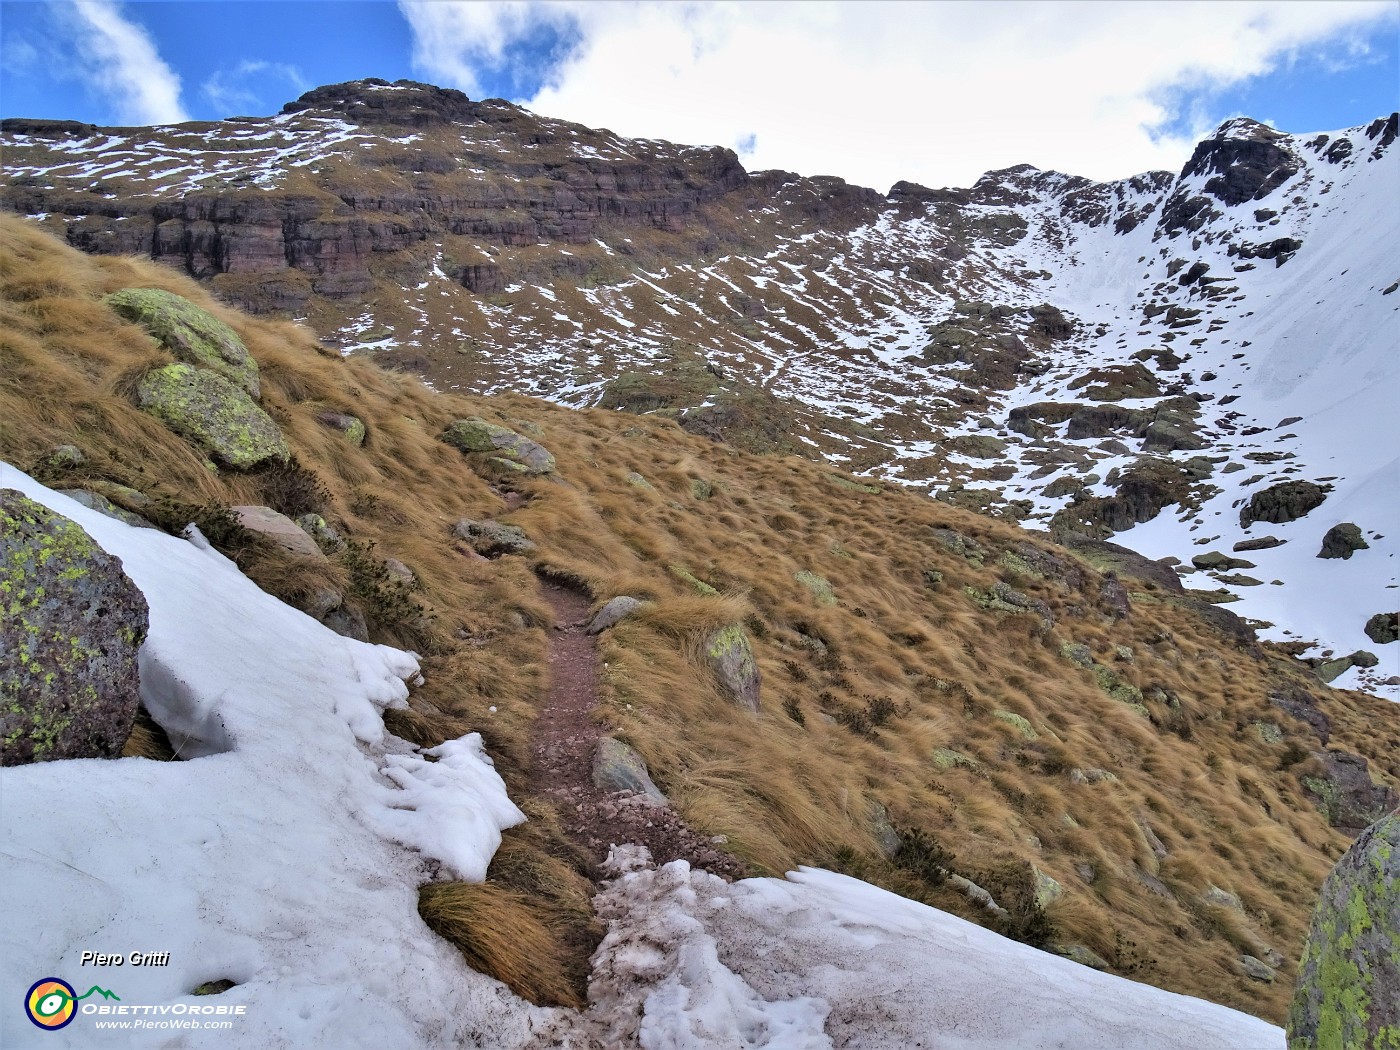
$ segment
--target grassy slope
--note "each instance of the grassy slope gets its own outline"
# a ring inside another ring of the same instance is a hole
[[[601,718],[646,755],[656,780],[697,828],[724,836],[755,871],[778,873],[799,862],[834,865],[979,920],[960,895],[920,878],[918,857],[882,858],[870,817],[875,802],[898,828],[919,829],[955,856],[953,867],[1015,901],[1032,862],[1067,890],[1047,911],[1061,942],[1084,944],[1136,978],[1281,1020],[1317,886],[1347,843],[1302,795],[1296,749],[1316,746],[1306,727],[1269,705],[1268,695],[1287,682],[1312,690],[1333,723],[1332,745],[1367,755],[1377,778],[1400,781],[1400,708],[1359,694],[1321,689],[1280,656],[1242,651],[1191,613],[1141,593],[1128,620],[1113,624],[1098,600],[1100,577],[1047,546],[1063,567],[1040,579],[1013,555],[1043,539],[898,489],[868,492],[803,459],[750,456],[685,434],[666,419],[567,409],[513,395],[488,399],[434,395],[413,380],[326,353],[304,327],[249,318],[220,306],[197,284],[149,262],[82,256],[15,219],[0,219],[0,456],[33,469],[58,442],[81,446],[89,464],[51,483],[120,483],[185,504],[315,503],[344,536],[411,565],[422,585],[411,597],[427,614],[359,587],[376,638],[424,652],[427,684],[392,728],[424,743],[480,728],[512,791],[535,819],[507,839],[487,887],[440,891],[424,904],[431,923],[468,941],[476,962],[541,1000],[576,1002],[591,936],[584,881],[545,804],[530,798],[529,725],[545,679],[548,611],[538,599],[532,568],[546,568],[581,581],[600,601],[624,592],[655,601],[647,613],[604,635]],[[200,455],[124,398],[133,376],[163,358],[140,329],[122,322],[97,299],[127,285],[165,287],[208,307],[241,333],[263,370],[263,402],[325,493],[306,495],[306,476],[211,474]],[[513,513],[467,460],[435,438],[449,421],[470,413],[533,431],[559,460],[558,479],[516,483],[529,500]],[[707,631],[743,614],[764,676],[763,713],[755,719],[726,702],[695,658]],[[240,560],[263,585],[295,602],[319,580],[353,585],[357,565],[342,557],[319,569],[246,546]],[[448,534],[458,516],[496,516],[524,528],[540,547],[533,559],[472,560]],[[1149,699],[1146,718],[1060,656],[1064,642],[1086,643],[1128,683],[1174,691],[1180,710]],[[984,594],[1000,580],[1049,605],[1057,624],[1046,633],[1039,616],[981,608],[966,588]],[[1261,985],[1238,975],[1233,961],[1267,943],[1289,959],[1278,984]],[[362,450],[314,419],[324,409],[354,412],[369,424]],[[934,529],[954,528],[986,552],[980,564],[949,551]],[[838,601],[825,606],[794,576],[803,569],[827,578]],[[1244,913],[1201,903],[1211,884],[1239,895]],[[721,591],[701,597],[669,569],[679,564]],[[1106,768],[1117,781],[1072,784],[1073,768]],[[976,761],[943,770],[933,757],[941,747]],[[1284,741],[1265,744],[1257,722],[1280,724]],[[1135,867],[1160,878],[1170,896],[1146,887]],[[1132,647],[1132,662],[1115,662],[1114,645]],[[1003,715],[1027,719],[1035,740]],[[1168,851],[1154,854],[1144,823]]]

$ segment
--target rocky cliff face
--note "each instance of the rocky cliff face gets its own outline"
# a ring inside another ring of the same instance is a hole
[[[254,310],[303,316],[335,346],[424,374],[438,388],[483,392],[513,389],[577,406],[603,404],[671,415],[698,432],[764,449],[827,457],[854,470],[925,488],[940,498],[1065,533],[1122,539],[1199,577],[1201,595],[1237,606],[1280,638],[1324,642],[1345,653],[1368,644],[1363,624],[1393,607],[1383,536],[1396,461],[1367,434],[1399,378],[1384,335],[1396,322],[1395,212],[1384,204],[1394,184],[1396,116],[1325,135],[1292,136],[1247,119],[1230,120],[1199,145],[1183,169],[1101,183],[1023,165],[989,173],[968,189],[935,189],[901,181],[884,194],[833,179],[744,170],[730,151],[624,138],[426,85],[367,80],[315,89],[274,116],[154,129],[115,129],[48,121],[6,120],[4,207],[33,216],[85,251],[145,253],[210,282],[221,295]],[[1239,517],[1239,508],[1280,485],[1305,483],[1328,489],[1327,501],[1270,532],[1281,543],[1250,555],[1248,569],[1196,568],[1193,548],[1253,544],[1264,527]],[[1312,559],[1338,508],[1370,545],[1345,563]],[[1375,689],[1397,671],[1393,658],[1362,674]]]

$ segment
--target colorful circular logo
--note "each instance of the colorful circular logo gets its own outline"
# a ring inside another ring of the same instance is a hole
[[[49,977],[36,982],[29,990],[25,998],[26,1014],[36,1026],[46,1030],[55,1030],[65,1027],[73,1020],[76,1012],[76,993],[71,985],[59,978]]]

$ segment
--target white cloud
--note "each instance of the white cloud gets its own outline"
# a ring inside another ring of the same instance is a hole
[[[209,102],[224,115],[254,112],[263,106],[266,89],[279,82],[284,83],[297,93],[304,92],[310,85],[298,67],[289,64],[257,60],[242,60],[236,66],[220,68],[201,85],[200,91]]]
[[[833,174],[883,190],[899,178],[937,185],[968,185],[984,170],[1025,162],[1102,179],[1181,165],[1208,118],[1188,100],[1262,74],[1308,50],[1338,43],[1397,16],[1388,2],[1076,3],[779,3],[567,2],[451,3],[440,0],[399,0],[415,36],[415,63],[425,75],[474,93],[483,75],[509,66],[541,29],[570,28],[579,41],[548,73],[544,88],[523,103],[536,111],[631,135],[734,146],[753,143],[748,167],[784,167],[807,174]]]
[[[80,0],[57,10],[76,52],[77,65],[69,72],[85,83],[88,88],[111,105],[119,121],[138,125],[176,123],[190,119],[180,101],[180,78],[160,56],[152,39],[145,29],[125,17],[120,5],[112,0]]]

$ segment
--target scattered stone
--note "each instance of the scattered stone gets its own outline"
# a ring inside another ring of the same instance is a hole
[[[704,649],[709,664],[723,690],[732,700],[754,712],[759,710],[761,675],[748,638],[742,627],[737,622],[710,634]]]
[[[1232,551],[1238,553],[1273,548],[1281,545],[1286,542],[1273,536],[1265,536],[1257,538],[1243,540],[1233,544]]]
[[[1400,640],[1400,612],[1378,613],[1371,616],[1366,622],[1364,630],[1368,638],[1377,644],[1388,644]]]
[[[890,822],[886,808],[879,801],[871,800],[868,805],[870,831],[879,845],[880,851],[888,860],[894,858],[902,845],[901,837]]]
[[[995,914],[1003,915],[1007,912],[1000,906],[986,889],[959,874],[950,872],[946,880],[949,885],[963,893],[968,899]]]
[[[238,385],[255,401],[260,395],[258,366],[237,334],[227,325],[185,298],[163,290],[147,288],[128,288],[108,295],[103,301],[123,318],[141,325],[166,349],[184,363],[211,370]]]
[[[477,553],[484,556],[507,554],[520,554],[534,550],[536,546],[520,527],[493,521],[478,521],[462,517],[452,528],[453,536],[468,542]]]
[[[354,604],[342,604],[320,618],[322,623],[337,634],[363,642],[369,642],[368,627],[363,612]]]
[[[325,557],[315,539],[295,521],[270,508],[262,506],[235,506],[230,508],[239,525],[295,555],[321,560]]]
[[[442,434],[442,440],[465,453],[488,453],[532,474],[545,474],[554,472],[556,465],[554,456],[543,446],[507,427],[489,422],[477,417],[470,417],[453,422]]]
[[[61,444],[56,446],[40,461],[39,466],[50,472],[59,473],[79,468],[87,463],[87,457],[79,448],[71,444]]]
[[[1281,482],[1254,493],[1240,512],[1240,527],[1247,528],[1257,521],[1281,524],[1300,519],[1324,502],[1329,487],[1305,480]]]
[[[587,634],[596,635],[614,626],[647,604],[631,596],[619,596],[611,599],[603,605],[593,617],[587,627]]]
[[[1219,571],[1232,569],[1255,568],[1255,563],[1243,559],[1233,558],[1218,551],[1211,551],[1204,554],[1193,556],[1191,560],[1193,565],[1198,569],[1210,571]]]
[[[690,482],[692,497],[698,501],[707,501],[713,496],[713,486],[709,481],[702,479],[692,478]]]
[[[225,978],[209,982],[206,982],[196,987],[191,994],[199,996],[217,995],[236,987],[236,982],[230,979]]]
[[[1032,865],[1032,871],[1035,883],[1034,899],[1036,906],[1042,909],[1046,908],[1061,898],[1064,893],[1063,886],[1054,878]]]
[[[1202,896],[1202,900],[1209,905],[1242,912],[1242,904],[1238,896],[1211,884]]]
[[[119,756],[131,730],[139,702],[137,653],[148,631],[148,607],[142,594],[124,572],[120,560],[104,552],[80,526],[12,489],[0,489],[0,591],[6,598],[0,626],[0,766],[61,759]]]
[[[1069,777],[1071,782],[1075,784],[1090,784],[1104,782],[1116,782],[1119,778],[1112,772],[1096,768],[1075,768],[1070,771]]]
[[[1324,536],[1321,547],[1317,557],[1321,559],[1338,559],[1349,560],[1355,551],[1369,549],[1369,545],[1363,537],[1360,529],[1357,525],[1348,522],[1332,526]]]
[[[312,538],[320,550],[326,553],[338,553],[346,548],[346,543],[336,530],[328,524],[322,516],[314,513],[300,515],[296,520],[296,524]]]
[[[417,586],[418,582],[416,575],[406,564],[396,558],[385,558],[384,567],[391,579],[398,583],[410,588]]]
[[[1314,672],[1321,681],[1329,684],[1352,667],[1370,668],[1377,665],[1379,659],[1373,654],[1364,650],[1358,650],[1350,654],[1338,658],[1316,662]]]
[[[808,589],[820,605],[829,606],[835,605],[837,601],[830,583],[826,578],[806,570],[801,570],[794,574],[794,579]]]
[[[322,424],[341,433],[349,443],[357,447],[362,446],[367,436],[367,429],[362,420],[351,414],[327,411],[319,413],[316,418]]]
[[[290,451],[276,423],[258,406],[244,389],[222,375],[185,364],[174,364],[148,372],[137,384],[135,399],[137,407],[159,419],[175,432],[197,444],[219,463],[237,470],[248,470],[270,461],[289,462]]]
[[[961,752],[949,748],[939,747],[932,754],[931,759],[935,767],[941,771],[945,771],[955,768],[965,768],[975,771],[980,771],[982,767],[978,760]]]
[[[630,791],[645,795],[661,805],[668,805],[668,800],[651,779],[645,761],[637,751],[625,743],[612,737],[604,736],[599,739],[593,760],[592,779],[595,786],[604,791]]]
[[[56,490],[89,509],[138,528],[156,529],[156,526],[140,516],[117,506],[104,496],[87,489],[59,489]]]
[[[646,480],[644,476],[635,471],[630,471],[625,477],[626,482],[631,485],[637,487],[652,490],[653,486]]]
[[[1025,740],[1036,740],[1039,735],[1028,720],[1022,716],[1013,712],[1002,710],[993,711],[993,717],[1015,728]]]
[[[1357,832],[1396,807],[1400,800],[1390,787],[1373,782],[1369,775],[1367,760],[1362,756],[1338,750],[1313,753],[1321,762],[1323,768],[1322,777],[1303,775],[1301,783],[1316,805],[1325,813],[1330,824],[1345,831]]]
[[[1277,975],[1274,969],[1252,955],[1242,955],[1239,961],[1244,973],[1251,979],[1266,983],[1273,983]]]
[[[1294,687],[1290,687],[1284,692],[1271,695],[1270,702],[1291,716],[1307,723],[1318,737],[1320,743],[1325,746],[1330,738],[1330,719],[1316,707],[1316,702],[1310,694]]]
[[[1400,1045],[1400,811],[1385,816],[1361,833],[1324,882],[1306,943],[1287,1024],[1287,1034],[1290,1047],[1340,1047],[1374,1050]]]
[[[1080,643],[1065,642],[1060,645],[1060,655],[1075,666],[1083,668],[1091,668],[1095,662],[1092,651],[1087,645]]]

